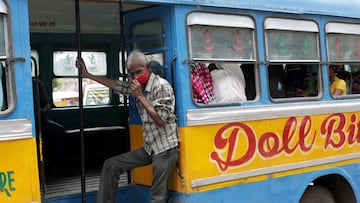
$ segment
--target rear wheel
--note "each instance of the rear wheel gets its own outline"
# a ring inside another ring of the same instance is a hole
[[[336,203],[334,198],[331,192],[327,189],[323,187],[319,186],[314,186],[309,188],[308,188],[303,195],[300,200],[299,203]]]

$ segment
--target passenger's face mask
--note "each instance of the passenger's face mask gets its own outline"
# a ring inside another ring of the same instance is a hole
[[[150,75],[148,71],[147,72],[146,67],[143,71],[136,79],[142,86],[145,86],[147,82],[149,79]]]

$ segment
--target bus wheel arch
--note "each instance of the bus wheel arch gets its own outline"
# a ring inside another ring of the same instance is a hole
[[[356,199],[355,194],[351,185],[348,181],[347,179],[340,175],[336,174],[330,174],[332,175],[328,175],[320,177],[314,180],[306,189],[302,195],[302,196],[299,202],[302,203],[310,203],[304,200],[309,196],[307,195],[321,195],[326,196],[327,192],[329,196],[332,196],[337,203],[357,203]]]
[[[300,203],[336,203],[335,199],[333,195],[328,189],[321,186],[309,186],[305,191],[302,196],[299,202]]]

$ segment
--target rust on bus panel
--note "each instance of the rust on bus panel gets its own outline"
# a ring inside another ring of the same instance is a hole
[[[328,157],[331,152],[335,156],[340,154],[333,153],[342,149],[342,154],[355,152],[354,145],[360,145],[360,125],[357,114],[350,114],[336,113],[324,117],[318,116],[291,117],[286,120],[282,126],[280,122],[272,123],[276,128],[282,130],[271,130],[270,123],[267,130],[258,134],[255,127],[250,124],[240,122],[228,124],[222,127],[215,133],[214,142],[214,149],[210,154],[210,161],[216,164],[219,172],[223,173],[233,168],[240,168],[243,166],[247,166],[254,162],[261,160],[284,159],[292,159],[292,163],[296,160],[304,161],[318,159]],[[293,157],[302,157],[295,159]],[[281,164],[281,161],[275,162]]]

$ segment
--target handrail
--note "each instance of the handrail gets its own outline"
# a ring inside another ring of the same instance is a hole
[[[101,127],[97,127],[83,128],[83,131],[86,132],[92,132],[107,131],[119,130],[123,130],[127,129],[123,126],[103,126]],[[70,129],[65,131],[66,134],[70,134],[79,133],[80,131],[80,129],[78,128],[74,129]]]

